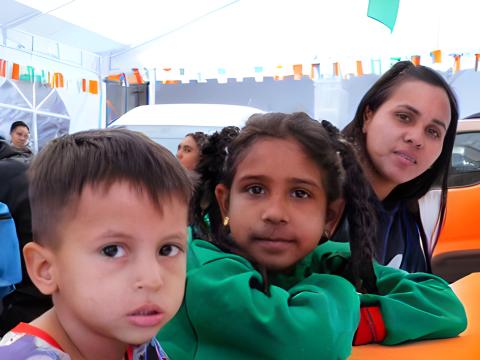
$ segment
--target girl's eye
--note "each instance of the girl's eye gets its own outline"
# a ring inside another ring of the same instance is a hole
[[[161,256],[168,256],[172,257],[177,255],[181,250],[178,246],[169,244],[170,245],[165,245],[161,247],[159,252]]]
[[[124,248],[122,246],[118,245],[108,245],[101,249],[102,254],[108,257],[117,258],[124,256],[125,256],[126,252]]]
[[[255,185],[248,187],[247,191],[251,194],[254,195],[259,195],[264,193],[264,189],[260,186],[258,185]]]
[[[431,128],[427,129],[428,136],[429,135],[434,138],[439,138],[440,136],[440,135],[439,131],[433,128]]]
[[[310,195],[307,191],[300,189],[298,189],[293,191],[293,196],[297,198],[302,198],[302,199],[310,197]]]

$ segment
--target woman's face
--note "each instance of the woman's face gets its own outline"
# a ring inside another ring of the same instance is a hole
[[[366,149],[372,165],[365,168],[367,176],[378,197],[383,199],[398,185],[409,181],[419,176],[432,166],[441,153],[446,133],[451,121],[451,111],[448,96],[443,89],[418,80],[409,80],[400,84],[397,88],[393,90],[389,98],[374,112],[367,109],[364,115],[364,122],[363,131],[365,135]]]
[[[192,136],[186,136],[181,142],[178,146],[176,156],[180,162],[186,169],[190,170],[194,170],[200,158],[200,150],[196,142]]]
[[[17,126],[11,133],[11,141],[14,146],[18,148],[23,148],[27,145],[29,138],[29,129],[24,126]]]

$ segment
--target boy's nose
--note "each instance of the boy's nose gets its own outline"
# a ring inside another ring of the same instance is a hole
[[[146,261],[142,259],[137,265],[135,281],[135,288],[139,290],[148,290],[153,292],[158,291],[162,287],[164,283],[163,276],[163,270],[160,265],[158,261]]]

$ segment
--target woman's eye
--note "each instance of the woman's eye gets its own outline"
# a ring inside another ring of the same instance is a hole
[[[125,256],[126,252],[124,248],[122,246],[118,245],[108,245],[101,249],[102,254],[108,257],[116,258],[120,257]]]
[[[439,138],[440,136],[440,134],[438,130],[431,128],[427,130],[427,133],[434,138]]]
[[[406,114],[399,114],[397,115],[400,120],[401,121],[406,123],[410,121],[410,117]]]
[[[172,257],[177,255],[181,250],[178,246],[168,244],[170,245],[165,245],[161,247],[159,252],[161,256],[168,256]]]
[[[254,185],[249,187],[248,188],[247,190],[250,194],[255,195],[259,195],[263,193],[264,193],[264,191],[262,187],[258,185]]]
[[[306,198],[310,197],[310,194],[306,191],[305,190],[297,189],[298,190],[294,190],[293,193],[294,197],[299,198]]]

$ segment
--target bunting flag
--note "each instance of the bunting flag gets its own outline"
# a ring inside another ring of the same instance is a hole
[[[420,56],[418,55],[412,55],[411,57],[411,61],[415,66],[419,66],[420,64]]]
[[[333,76],[337,77],[340,76],[340,66],[338,62],[334,62],[333,65]]]
[[[16,63],[14,63],[13,62],[12,67],[11,79],[15,80],[19,80],[20,78],[20,65]]]
[[[311,65],[311,69],[310,78],[313,80],[319,80],[321,76],[320,75],[320,65],[319,63],[315,63]]]
[[[435,63],[441,63],[442,58],[442,54],[441,50],[433,50],[430,54],[432,58],[432,62]]]
[[[51,88],[63,88],[64,86],[64,79],[63,74],[56,72],[54,72],[52,78]]]
[[[390,57],[390,66],[392,66],[401,60],[401,57]]]
[[[2,59],[0,59],[0,76],[2,77],[6,77],[7,63],[7,61]]]
[[[480,58],[480,53],[476,53],[475,56],[475,71],[478,71],[478,67]]]
[[[218,77],[218,83],[227,83],[228,81],[225,68],[219,68],[217,69]]]
[[[82,79],[81,84],[81,88],[82,92],[86,92],[87,90],[87,83],[86,79]]]
[[[371,72],[372,74],[376,74],[380,75],[382,73],[381,60],[379,59],[372,59],[371,62]]]
[[[369,0],[368,8],[367,12],[367,16],[373,19],[378,21],[383,24],[393,32],[397,17],[399,5],[399,0]]]
[[[363,72],[363,68],[362,61],[358,60],[356,62],[356,70],[357,76],[363,76],[364,74]]]
[[[35,72],[33,66],[20,66],[19,69],[19,80],[31,82],[33,82],[35,78]]]
[[[258,82],[262,82],[263,80],[263,74],[262,76],[263,71],[263,67],[261,66],[257,66],[254,68],[255,74],[255,81]]]
[[[300,64],[296,64],[298,65],[293,65],[294,80],[302,80],[303,76],[303,71],[302,73],[303,66]]]
[[[94,94],[98,94],[98,81],[96,80],[89,80],[89,93]]]
[[[452,54],[452,55],[454,59],[454,73],[458,73],[456,72],[460,71],[460,61],[462,54]]]
[[[277,65],[275,69],[275,75],[273,77],[274,80],[284,80],[284,75],[283,66],[281,65]]]

